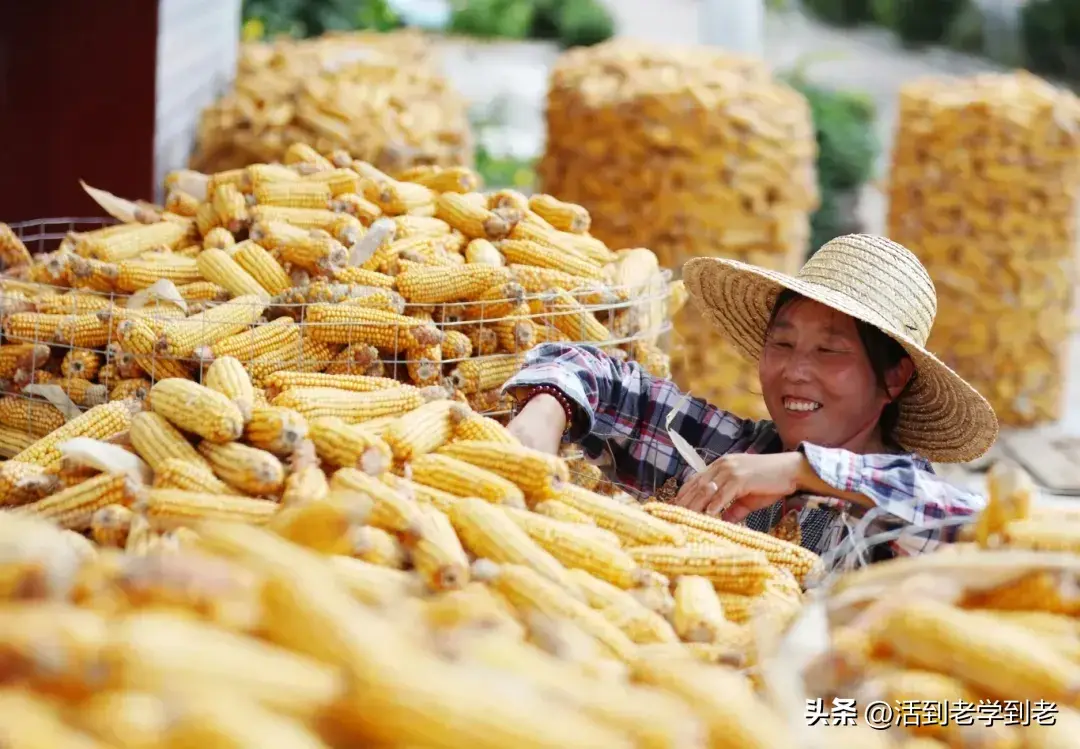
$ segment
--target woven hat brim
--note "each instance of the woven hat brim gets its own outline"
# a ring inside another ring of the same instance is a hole
[[[998,420],[990,404],[969,384],[925,348],[897,330],[868,304],[819,284],[733,260],[717,258],[694,258],[683,266],[683,277],[692,305],[746,358],[755,362],[761,357],[772,307],[781,291],[787,289],[876,327],[902,345],[915,365],[917,376],[901,401],[896,437],[901,446],[934,462],[966,462],[978,458],[990,449],[999,434]]]

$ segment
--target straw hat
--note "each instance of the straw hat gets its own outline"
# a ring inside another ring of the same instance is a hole
[[[745,356],[756,362],[761,354],[772,307],[781,290],[788,289],[878,328],[903,346],[916,366],[917,375],[902,400],[895,438],[906,449],[938,462],[963,462],[977,458],[988,450],[998,435],[997,419],[989,403],[971,386],[925,348],[937,309],[936,292],[928,273],[911,251],[883,237],[859,234],[839,237],[825,244],[794,277],[732,260],[709,257],[692,259],[684,265],[683,277],[693,305]]]

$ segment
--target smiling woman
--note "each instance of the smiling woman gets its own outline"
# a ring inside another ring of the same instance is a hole
[[[786,499],[799,493],[831,497],[877,512],[878,524],[912,526],[875,557],[922,552],[952,538],[951,529],[936,527],[934,521],[953,516],[970,516],[984,505],[983,498],[945,483],[934,474],[929,461],[964,462],[985,454],[997,436],[997,420],[987,401],[925,348],[936,311],[936,292],[924,268],[909,250],[885,238],[853,234],[827,242],[794,277],[715,257],[693,259],[684,268],[685,283],[695,307],[745,356],[758,362],[761,387],[771,420],[750,421],[683,394],[669,381],[652,378],[635,363],[615,361],[595,347],[546,343],[530,352],[523,370],[503,386],[522,406],[508,428],[531,447],[555,453],[561,441],[580,442],[589,457],[610,456],[618,480],[643,498],[672,477],[681,483],[676,504],[768,531],[785,516]],[[832,510],[807,506],[797,511],[803,545],[821,554],[838,547],[846,536],[847,523]],[[680,455],[669,435],[668,427],[713,461],[697,475]]]

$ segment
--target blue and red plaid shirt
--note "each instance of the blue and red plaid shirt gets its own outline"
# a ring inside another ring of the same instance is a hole
[[[778,453],[784,449],[773,422],[743,419],[698,399],[687,398],[671,381],[652,377],[635,362],[619,362],[593,346],[546,343],[528,352],[522,370],[504,385],[503,390],[515,395],[533,385],[555,386],[577,406],[579,413],[564,439],[579,444],[589,460],[606,467],[618,483],[638,498],[649,497],[672,476],[680,483],[693,476],[693,470],[679,454],[668,435],[667,418],[677,408],[671,428],[697,449],[707,464],[725,453]],[[858,493],[872,500],[880,512],[861,532],[865,536],[906,526],[888,545],[869,552],[872,559],[925,552],[954,537],[957,526],[935,527],[935,523],[972,516],[986,504],[981,496],[954,486],[937,477],[927,459],[915,454],[858,454],[842,449],[804,443],[799,447],[820,479],[839,491]],[[842,546],[858,521],[836,510],[807,505],[798,512],[803,545],[820,554],[842,552],[834,564],[853,563],[859,552]],[[750,514],[745,525],[760,531],[768,531],[782,518],[787,502],[781,502]]]

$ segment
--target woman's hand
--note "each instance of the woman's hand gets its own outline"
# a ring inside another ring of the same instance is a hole
[[[798,491],[801,478],[809,467],[804,456],[796,451],[776,454],[734,454],[721,457],[684,484],[673,502],[678,505],[711,515],[719,515],[730,522],[740,522],[753,511],[764,508]]]
[[[551,395],[541,393],[529,399],[525,406],[507,425],[510,432],[526,446],[550,454],[557,454],[566,425],[566,415],[559,401]]]

